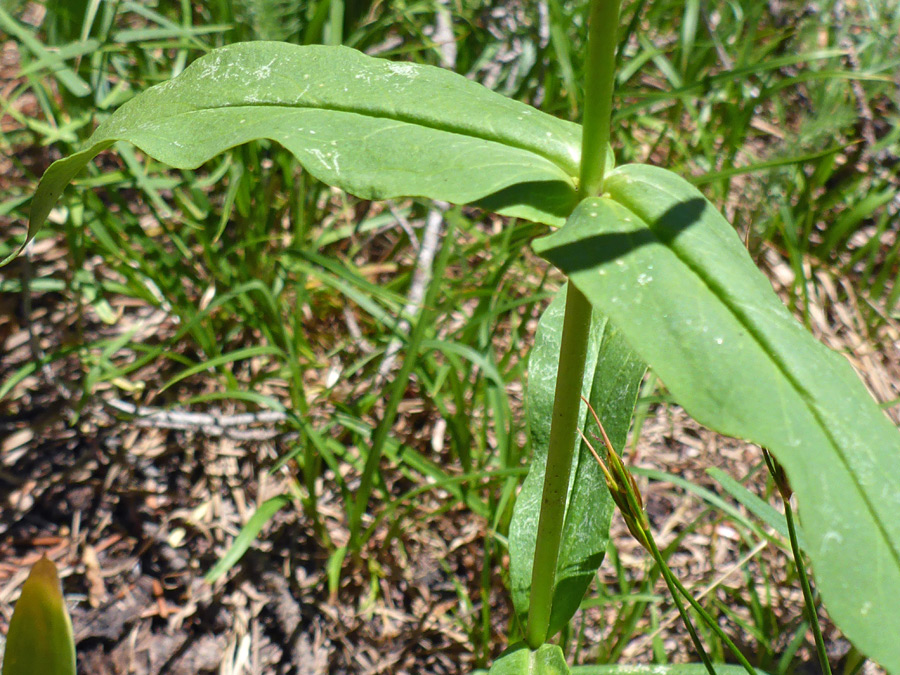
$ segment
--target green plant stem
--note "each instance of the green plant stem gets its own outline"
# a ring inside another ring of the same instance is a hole
[[[652,535],[647,532],[646,537],[652,553],[680,615],[688,631],[694,645],[709,675],[716,675],[715,669],[698,635],[691,619],[679,596],[675,578],[663,557]]]
[[[548,633],[559,548],[564,520],[569,479],[573,455],[578,436],[578,426],[582,388],[592,309],[587,299],[571,282],[567,288],[566,304],[545,475],[532,574],[532,582],[526,634],[526,641],[531,649],[538,649],[545,641]]]
[[[606,478],[609,485],[615,484],[624,489],[626,504],[622,505],[616,500],[630,530],[644,548],[648,549],[658,566],[675,604],[704,666],[710,675],[716,675],[714,667],[679,596],[677,582],[660,551],[651,532],[648,520],[636,491],[637,489],[630,474],[625,466],[616,455],[601,427],[609,452],[608,460],[611,466],[611,474]],[[628,517],[625,506],[633,517]],[[643,540],[638,536],[643,533]]]
[[[587,299],[572,283],[568,287],[546,468],[534,558],[526,640],[531,649],[538,649],[546,640],[549,627],[559,549],[564,521],[569,478],[574,451],[578,438],[578,426],[584,370],[592,310]],[[580,186],[583,196],[599,194],[603,181],[610,130],[612,95],[614,80],[616,36],[620,0],[591,0],[587,71],[586,75]]]
[[[774,459],[768,451],[764,449],[763,452],[765,460],[770,472],[776,480],[776,485],[784,505],[785,515],[794,562],[798,573],[803,594],[807,619],[813,631],[820,666],[824,675],[831,675],[831,670],[823,637],[820,626],[805,564],[799,545],[793,513],[790,501],[790,493],[786,491],[786,480],[778,481],[779,474],[783,475],[783,471],[776,464]]]
[[[599,195],[602,191],[610,133],[610,124],[615,76],[615,56],[620,0],[592,0],[590,10],[587,71],[585,81],[585,99],[583,120],[582,153],[580,171],[580,198]]]
[[[385,443],[391,430],[417,358],[420,346],[431,323],[432,312],[441,288],[440,281],[448,261],[452,246],[448,243],[453,241],[454,219],[446,219],[447,229],[443,238],[444,242],[435,264],[432,280],[428,287],[419,316],[410,335],[403,363],[392,382],[384,414],[373,435],[369,452],[364,467],[355,502],[352,506],[349,520],[350,540],[348,548],[353,553],[358,552],[360,544],[360,533],[362,518],[369,501]]]
[[[809,580],[798,542],[797,534],[791,507],[788,500],[784,500],[785,513],[792,551],[799,576],[807,613],[814,635],[819,661],[824,675],[831,675],[831,670],[821,630],[816,611],[816,606],[812,594]]]
[[[695,600],[691,594],[673,574],[672,579],[676,587],[688,601],[693,609],[698,613],[703,620],[727,646],[737,660],[742,665],[749,675],[759,675],[743,654],[719,626],[717,621]]]
[[[667,585],[692,637],[696,635],[682,605],[677,597],[677,593],[681,594],[704,621],[728,647],[739,662],[745,669],[749,675],[759,675],[743,654],[719,626],[717,621],[695,600],[691,594],[673,574],[661,554],[650,529],[648,520],[629,480],[621,480],[622,485],[625,489],[627,501],[633,513],[638,514],[641,520],[640,526],[653,556],[659,566]],[[712,666],[698,638],[693,641],[700,652],[701,658],[709,671]]]
[[[336,46],[343,44],[344,0],[331,0],[329,10],[329,37],[328,44]]]

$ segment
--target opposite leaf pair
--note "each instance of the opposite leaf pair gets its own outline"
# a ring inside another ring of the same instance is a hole
[[[821,345],[793,319],[754,264],[733,228],[694,187],[663,169],[631,164],[606,172],[602,196],[579,200],[580,129],[440,69],[371,59],[349,49],[255,43],[227,46],[196,61],[176,79],[153,88],[123,106],[99,127],[83,152],[54,163],[44,175],[34,200],[28,236],[33,237],[66,185],[93,157],[119,140],[130,141],[155,158],[176,167],[193,168],[234,145],[265,137],[287,147],[311,175],[366,199],[417,196],[459,203],[475,203],[496,212],[563,227],[534,244],[534,250],[559,268],[619,335],[624,350],[590,380],[589,399],[597,382],[628,368],[628,383],[612,384],[623,405],[633,400],[633,383],[644,362],[657,373],[678,402],[705,426],[768,447],[785,468],[799,500],[805,535],[819,588],[833,619],[859,648],[891,670],[900,670],[900,521],[895,517],[900,503],[900,435],[862,385],[846,360]],[[550,623],[557,628],[574,612],[601,555],[606,515],[600,510],[591,531],[596,545],[566,549],[565,532]],[[581,455],[576,453],[567,501],[573,527],[582,508]],[[531,521],[510,538],[514,569],[534,550]],[[530,592],[527,572],[512,572],[517,611],[522,612]],[[535,506],[526,482],[520,511]],[[546,409],[528,415],[547,416]]]

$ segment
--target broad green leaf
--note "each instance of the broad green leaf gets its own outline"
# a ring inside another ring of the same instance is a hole
[[[534,651],[530,650],[524,643],[519,643],[506,649],[492,665],[489,671],[489,675],[569,675],[569,669],[561,648],[557,645],[545,644]]]
[[[240,560],[252,544],[265,524],[280,510],[291,502],[291,496],[287,494],[282,494],[267,500],[259,506],[242,529],[227,552],[205,576],[205,581],[212,584],[216,581]]]
[[[33,202],[28,237],[41,225],[68,182],[95,156],[118,141],[131,142],[153,158],[177,168],[195,168],[226,149],[256,139],[270,139],[286,147],[312,175],[326,183],[368,199],[417,196],[467,204],[487,199],[494,210],[552,224],[561,224],[575,204],[575,182],[580,154],[580,127],[507,98],[450,71],[434,67],[376,59],[346,47],[300,46],[274,42],[250,42],[226,46],[198,59],[173,80],[151,88],[122,106],[96,130],[83,151],[54,163],[43,176]]]
[[[526,400],[528,420],[534,454],[528,474],[516,502],[509,533],[510,569],[513,602],[521,621],[526,620],[529,603],[533,562],[547,454],[565,305],[565,286],[541,317],[530,359]],[[581,445],[573,460],[565,522],[560,549],[550,622],[549,635],[553,635],[564,627],[578,608],[605,554],[610,520],[613,507],[601,470],[585,444]],[[615,447],[620,450],[624,446],[640,383],[645,367],[624,341],[621,334],[599,314],[595,313],[592,323],[583,393],[591,402]],[[595,423],[587,415],[587,406],[581,406],[581,425],[586,435],[597,434]]]
[[[7,636],[2,668],[2,675],[76,675],[76,659],[72,628],[55,565],[45,556],[35,564],[24,584],[12,616]]]
[[[606,313],[689,413],[704,424],[723,433],[744,438],[770,449],[784,466],[796,492],[807,545],[819,589],[833,619],[860,649],[891,671],[900,672],[900,484],[900,434],[872,398],[846,360],[814,339],[788,312],[750,258],[735,231],[701,194],[686,182],[663,169],[632,165],[618,168],[609,175],[605,187],[609,196],[584,200],[561,230],[534,243],[535,250],[569,275],[597,309]]]

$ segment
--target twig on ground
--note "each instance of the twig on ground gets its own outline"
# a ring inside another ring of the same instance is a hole
[[[538,2],[538,26],[539,44],[542,49],[546,48],[549,44],[551,35],[549,11],[548,3],[544,0]]]
[[[349,307],[345,306],[342,311],[349,334],[353,339],[356,346],[364,353],[368,354],[374,351],[372,344],[364,336],[358,322],[355,317],[352,311]]]
[[[431,279],[433,262],[438,248],[443,221],[443,213],[449,206],[442,202],[435,202],[433,207],[428,213],[421,243],[419,249],[416,267],[403,311],[403,316],[413,318],[417,315],[421,307],[427,286]],[[376,377],[377,386],[381,386],[387,379],[394,367],[395,362],[402,345],[401,338],[395,337],[389,343]],[[410,331],[410,320],[404,317],[398,324],[398,329],[404,332]]]
[[[437,7],[435,26],[433,36],[434,41],[439,50],[441,66],[448,69],[455,69],[457,58],[457,47],[452,25],[452,17],[447,5],[449,0],[440,0]]]
[[[450,207],[447,203],[435,201],[427,216],[421,243],[416,238],[409,223],[391,203],[389,208],[400,225],[409,236],[411,244],[417,252],[417,263],[402,315],[406,317],[399,322],[398,327],[402,332],[409,332],[411,325],[409,319],[414,318],[420,310],[427,286],[431,279],[433,262],[439,243],[441,229],[443,222],[443,213]],[[452,24],[452,17],[447,7],[447,0],[442,0],[438,4],[433,37],[439,51],[442,67],[453,70],[456,66],[457,50]],[[375,379],[376,386],[382,386],[392,371],[402,344],[400,337],[394,337],[389,343]]]
[[[413,227],[403,213],[399,210],[394,202],[390,201],[387,204],[388,208],[402,229],[407,235],[413,250],[418,253],[419,243]]]
[[[890,154],[889,150],[885,148],[876,153],[875,147],[878,140],[875,130],[875,115],[872,110],[865,90],[859,78],[850,78],[849,83],[855,99],[860,126],[860,133],[865,143],[862,154],[863,161],[871,168],[873,161],[879,163],[886,159]],[[846,51],[845,58],[852,71],[858,73],[863,71],[856,46],[849,34],[845,34],[840,38],[839,46]],[[833,7],[833,12],[836,26],[843,26],[846,22],[846,9],[844,5],[844,0],[837,0]]]
[[[222,436],[236,440],[266,440],[278,436],[281,432],[271,427],[286,420],[287,414],[277,411],[266,411],[242,413],[226,415],[214,410],[209,412],[191,412],[136,405],[120,399],[112,399],[105,402],[111,407],[121,412],[134,416],[134,422],[137,426],[167,429],[197,430],[211,436]],[[270,428],[238,429],[233,427],[249,426],[256,424],[267,424]]]

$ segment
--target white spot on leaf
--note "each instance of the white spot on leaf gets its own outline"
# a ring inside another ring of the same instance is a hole
[[[843,537],[837,531],[829,531],[823,536],[821,549],[824,554],[827,549],[834,545],[840,546],[843,542]]]
[[[318,149],[313,148],[308,150],[325,168],[339,174],[340,173],[339,158],[339,153],[335,152],[324,152]]]
[[[391,72],[391,74],[409,78],[411,79],[416,76],[416,68],[413,64],[398,62],[388,62],[388,68]]]
[[[254,72],[254,74],[258,80],[263,80],[269,78],[271,74],[271,67],[275,62],[277,58],[273,58],[269,63],[259,67]]]

